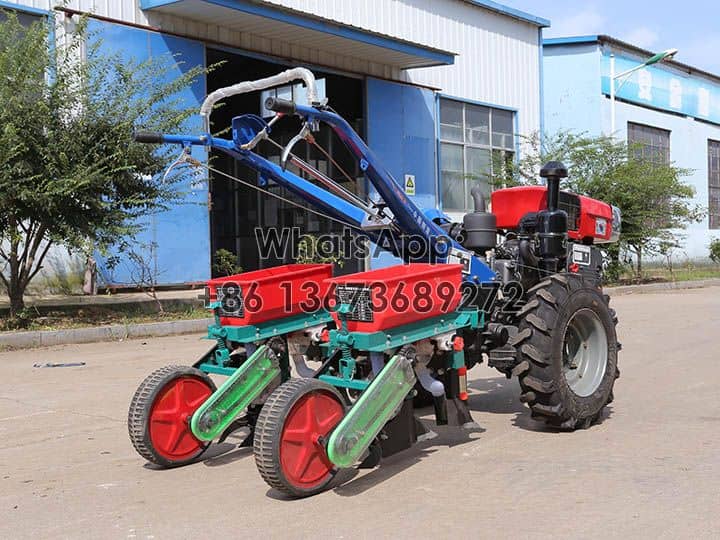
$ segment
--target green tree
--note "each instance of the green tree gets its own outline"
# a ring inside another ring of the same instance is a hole
[[[212,268],[215,275],[225,277],[240,273],[242,272],[242,268],[238,263],[238,259],[236,254],[229,250],[222,248],[214,252]]]
[[[682,181],[691,171],[674,165],[636,158],[637,153],[623,141],[618,141],[605,136],[594,137],[568,132],[562,132],[549,136],[540,137],[537,133],[527,139],[525,157],[503,169],[505,173],[490,179],[494,187],[538,183],[538,171],[545,162],[558,159],[568,167],[569,175],[562,187],[600,200],[621,208],[623,221],[620,246],[634,255],[636,274],[641,275],[643,257],[647,254],[663,254],[669,245],[677,245],[677,232],[692,222],[702,219],[704,213],[702,208],[692,203],[694,188]],[[614,263],[619,262],[619,250],[611,250]]]
[[[720,239],[716,238],[716,239],[711,240],[709,247],[709,256],[712,261],[717,264],[720,264]]]
[[[132,132],[136,125],[159,131],[176,131],[192,112],[182,102],[178,93],[192,83],[203,71],[200,67],[185,69],[183,74],[171,81],[169,75],[177,60],[168,55],[141,62],[123,61],[120,55],[109,56],[100,52],[100,40],[88,35],[86,20],[81,21],[76,31],[60,44],[49,44],[48,25],[39,22],[24,28],[9,11],[6,22],[0,23],[0,206],[0,279],[11,301],[11,316],[24,308],[23,296],[27,286],[40,270],[51,245],[62,245],[71,250],[102,249],[137,234],[143,217],[166,208],[169,201],[181,199],[182,174],[161,183],[154,175],[165,167],[173,150],[159,151],[154,147],[133,143]]]
[[[341,269],[344,264],[344,255],[343,251],[327,239],[322,240],[313,234],[305,234],[301,236],[297,246],[298,253],[296,258],[296,262],[302,264],[326,264],[330,263],[337,264]]]

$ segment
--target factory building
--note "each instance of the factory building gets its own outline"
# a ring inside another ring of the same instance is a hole
[[[91,14],[91,31],[102,39],[103,49],[140,60],[163,54],[179,55],[178,70],[224,62],[182,95],[187,104],[199,106],[207,93],[228,84],[261,78],[297,65],[311,68],[329,102],[365,138],[406,192],[423,208],[438,208],[456,219],[471,207],[470,189],[489,172],[495,157],[512,160],[521,152],[520,135],[542,130],[542,29],[550,22],[488,0],[374,0],[352,1],[318,0],[75,0],[56,10],[52,0],[0,1],[0,7],[18,10],[25,19],[47,18],[50,23],[69,32],[79,14]],[[199,283],[211,276],[211,254],[222,248],[236,253],[245,271],[280,263],[276,260],[260,260],[253,231],[257,227],[298,227],[301,231],[317,234],[334,231],[339,225],[225,179],[212,177],[209,181],[190,185],[186,202],[154,217],[140,240],[157,245],[153,258],[161,284]],[[297,147],[300,156],[362,196],[369,195],[361,170],[329,131],[321,130],[317,137],[332,159],[310,148]],[[244,113],[267,114],[262,105],[266,91],[235,97],[213,115],[214,127],[228,126],[232,116]],[[213,166],[248,180],[258,180],[230,160],[217,156]],[[344,272],[383,264],[383,260],[370,257],[343,268]],[[278,126],[273,138],[284,144],[296,133]],[[292,96],[303,91],[299,86],[279,87],[273,95]],[[104,280],[121,284],[128,280],[120,268]],[[190,132],[200,129],[198,118],[186,126]],[[340,169],[352,177],[350,183]]]
[[[680,233],[682,247],[678,255],[692,259],[707,258],[710,239],[720,237],[720,76],[696,68],[670,59],[641,67],[654,53],[607,36],[597,35],[544,39],[544,104],[546,132],[571,131],[595,136],[612,134],[619,139],[626,140],[646,158],[673,163],[692,172],[684,180],[695,188],[695,203],[707,209],[707,216],[699,223],[694,223]],[[615,81],[614,128],[611,95],[612,73]]]

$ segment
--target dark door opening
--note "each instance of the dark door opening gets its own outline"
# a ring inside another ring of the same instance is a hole
[[[221,248],[236,254],[243,272],[295,262],[289,249],[283,258],[263,256],[259,251],[254,231],[257,227],[282,229],[298,228],[301,234],[323,235],[341,233],[343,225],[312,213],[221,176],[210,178],[210,202],[211,250],[213,254]],[[314,135],[317,142],[329,154],[339,167],[314,147],[302,141],[294,147],[293,153],[350,190],[364,197],[365,181],[354,158],[327,126],[323,125]],[[207,53],[207,65],[224,62],[207,76],[207,92],[245,80],[255,80],[273,75],[288,68],[284,65],[208,48]],[[358,133],[363,134],[363,80],[314,71],[317,80],[324,79],[325,91],[333,108],[349,122]],[[212,112],[213,132],[229,127],[233,117],[246,113],[262,115],[260,91],[224,99],[224,105]],[[220,152],[211,152],[212,166],[255,185],[259,174]],[[272,128],[272,139],[284,146],[302,127],[298,118],[284,118]],[[335,275],[356,272],[363,268],[364,261],[345,255],[342,267],[336,266]],[[255,148],[258,153],[278,164],[280,158],[280,150],[266,142],[262,142]],[[309,204],[276,185],[271,185],[269,190],[306,208],[312,208]],[[339,169],[343,169],[354,181],[349,182]],[[293,173],[301,174],[295,167],[287,166]]]

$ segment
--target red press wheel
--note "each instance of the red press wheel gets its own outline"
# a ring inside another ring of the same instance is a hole
[[[190,428],[190,419],[199,406],[217,389],[211,379],[204,373],[194,368],[182,366],[167,366],[156,371],[143,381],[133,397],[128,414],[128,429],[132,443],[140,455],[151,462],[164,467],[172,467],[186,464],[196,458],[205,451],[209,443],[195,439]]]
[[[294,497],[304,497],[322,491],[334,477],[336,469],[326,456],[324,444],[329,434],[345,415],[342,397],[334,387],[315,379],[291,379],[276,389],[263,406],[255,427],[254,450],[256,464],[263,479],[272,487]]]

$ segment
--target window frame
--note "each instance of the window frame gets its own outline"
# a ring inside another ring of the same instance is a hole
[[[469,180],[467,170],[468,148],[488,151],[491,170],[493,166],[496,153],[502,153],[506,161],[509,157],[515,163],[519,156],[518,135],[518,110],[514,108],[459,98],[454,96],[438,93],[436,102],[437,172],[437,207],[449,213],[460,214],[472,209],[472,203],[466,190],[466,184]],[[443,145],[452,145],[461,147],[462,151],[463,179],[463,196],[466,208],[462,209],[446,208],[443,199],[442,149]],[[442,137],[442,117],[441,113],[443,101],[453,102],[462,106],[462,141],[446,139]],[[488,109],[488,144],[471,142],[466,138],[468,106]],[[493,146],[493,123],[494,111],[510,113],[512,130],[510,136],[512,143],[507,146]]]
[[[13,11],[26,16],[33,16],[48,19],[48,22],[54,22],[54,17],[55,13],[54,10],[46,10],[41,8],[37,8],[20,4],[9,3],[9,2],[0,0],[0,10],[7,11]]]
[[[708,139],[707,142],[708,166],[708,226],[709,230],[720,230],[720,140]],[[714,156],[717,160],[717,168],[713,170],[712,161]],[[716,200],[716,206],[713,213],[712,201]],[[715,156],[711,155],[713,150],[717,153]],[[714,198],[712,192],[716,192]],[[715,185],[712,181],[715,180]]]
[[[627,134],[627,142],[629,150],[634,157],[654,163],[669,165],[671,162],[671,137],[672,131],[667,129],[632,121],[628,121],[626,126]],[[631,131],[631,127],[638,130],[646,135],[658,135],[667,137],[667,147],[650,144],[642,140],[637,140],[631,141],[630,135]],[[662,162],[654,158],[652,154],[646,151],[649,149],[659,149],[664,153]],[[642,147],[642,155],[638,157],[635,151],[630,147],[635,145]]]

